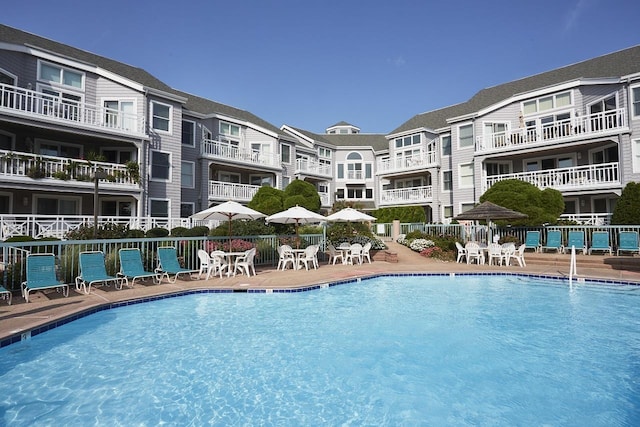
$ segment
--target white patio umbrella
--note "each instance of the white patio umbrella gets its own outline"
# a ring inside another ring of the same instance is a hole
[[[267,217],[265,222],[270,222],[286,224],[295,224],[296,237],[298,235],[298,229],[300,224],[313,223],[319,223],[326,221],[326,217],[311,211],[303,207],[297,205],[284,211],[279,212]]]
[[[348,222],[348,232],[351,233],[351,222],[375,221],[377,219],[372,216],[357,210],[350,207],[347,207],[326,217],[327,221],[334,222]]]
[[[377,219],[372,216],[357,210],[350,207],[347,207],[326,217],[326,220],[332,222],[355,222],[370,221],[374,221]]]
[[[191,219],[206,220],[213,220],[228,221],[229,225],[229,239],[231,239],[232,232],[231,221],[237,219],[258,219],[266,216],[260,212],[242,205],[234,201],[228,201],[218,205],[210,207],[204,210],[191,215]]]

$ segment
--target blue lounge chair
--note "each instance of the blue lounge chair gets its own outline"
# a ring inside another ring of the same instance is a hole
[[[158,247],[157,251],[158,257],[158,266],[156,271],[160,273],[163,278],[165,275],[170,283],[175,283],[180,275],[191,275],[199,271],[181,267],[178,260],[176,247],[169,246],[167,247]],[[173,279],[169,276],[173,275]]]
[[[562,235],[560,230],[551,230],[547,232],[546,245],[541,246],[541,252],[544,252],[546,250],[554,250],[561,254],[564,250],[562,243]]]
[[[119,250],[120,270],[118,276],[125,279],[125,283],[129,286],[129,279],[131,279],[131,288],[137,279],[152,278],[154,284],[160,283],[161,275],[157,272],[146,271],[143,266],[141,254],[140,250],[136,248],[124,248]]]
[[[568,236],[568,241],[567,245],[565,249],[569,250],[573,247],[575,247],[576,251],[582,251],[585,255],[587,252],[587,250],[585,242],[584,233],[583,231],[569,231]]]
[[[8,290],[2,286],[0,284],[0,297],[2,297],[2,299],[8,299],[8,304],[11,305],[12,301],[12,293]]]
[[[534,252],[538,252],[539,248],[541,247],[540,238],[540,231],[527,231],[526,235],[525,246],[526,249],[534,249]]]
[[[619,231],[619,242],[617,250],[617,254],[619,257],[621,250],[622,252],[639,253],[640,255],[640,246],[638,242],[638,233],[634,231]]]
[[[598,232],[594,231],[592,234],[592,240],[591,245],[588,252],[591,255],[593,251],[609,252],[609,255],[612,255],[612,248],[610,244],[610,236],[609,232],[603,231]]]
[[[62,290],[64,296],[67,297],[69,293],[69,285],[64,283],[57,278],[56,269],[56,262],[54,254],[28,254],[26,261],[26,274],[27,280],[22,283],[22,293],[26,302],[29,302],[29,292],[54,288],[58,291]]]
[[[104,253],[100,251],[87,251],[79,253],[79,275],[75,281],[77,291],[83,290],[85,294],[89,294],[92,285],[100,283],[107,285],[111,283],[115,284],[116,289],[122,289],[122,283],[126,280],[122,277],[109,276],[106,270]]]

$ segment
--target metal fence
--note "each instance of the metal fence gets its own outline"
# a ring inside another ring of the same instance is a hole
[[[79,272],[78,267],[79,253],[85,251],[102,251],[105,255],[105,262],[108,274],[114,275],[120,270],[118,251],[123,248],[137,248],[141,250],[144,266],[149,271],[153,271],[157,266],[157,248],[163,246],[175,246],[183,267],[196,270],[200,267],[197,253],[199,249],[204,249],[209,253],[215,249],[229,250],[229,244],[234,251],[245,250],[255,246],[257,252],[255,261],[256,265],[276,266],[278,261],[277,247],[284,242],[289,243],[295,240],[295,236],[260,235],[262,236],[228,237],[176,237],[125,239],[91,240],[73,241],[69,240],[16,242],[0,242],[0,266],[1,282],[4,287],[12,291],[20,289],[21,283],[26,280],[26,257],[32,253],[54,253],[59,267],[59,279],[67,283],[74,283]],[[301,248],[316,243],[324,252],[324,237],[321,233],[320,234],[300,235]],[[324,253],[319,253],[319,257],[323,258]]]

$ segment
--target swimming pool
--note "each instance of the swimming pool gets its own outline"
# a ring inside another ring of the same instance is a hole
[[[570,290],[565,281],[508,276],[415,276],[381,277],[310,292],[262,294],[196,294],[103,311],[36,336],[32,339],[0,349],[0,419],[7,425],[394,425],[638,425],[640,419],[640,295],[637,287],[582,284]]]

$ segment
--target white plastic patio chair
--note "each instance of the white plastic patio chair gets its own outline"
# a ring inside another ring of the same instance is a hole
[[[256,275],[254,263],[254,259],[256,254],[256,248],[251,248],[245,252],[245,254],[241,256],[236,259],[234,268],[234,272],[240,271],[242,273],[246,273],[247,276],[250,277],[252,271],[254,276]]]

